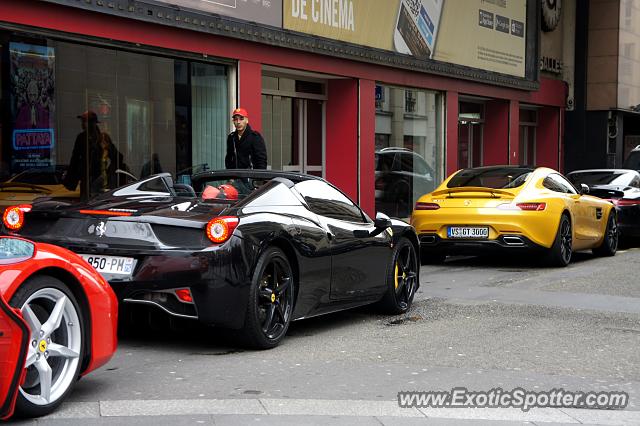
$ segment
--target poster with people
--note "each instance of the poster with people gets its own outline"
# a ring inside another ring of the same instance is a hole
[[[13,120],[12,142],[14,150],[11,167],[13,173],[29,169],[55,166],[55,152],[54,148],[55,138],[54,124],[55,120],[55,53],[53,47],[22,43],[10,43],[11,108]]]

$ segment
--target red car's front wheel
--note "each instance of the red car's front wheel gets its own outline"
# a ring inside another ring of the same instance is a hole
[[[73,294],[65,284],[56,278],[48,276],[37,276],[27,280],[18,290],[10,301],[10,305],[20,310],[25,321],[30,329],[30,342],[26,362],[26,378],[20,389],[16,405],[16,415],[26,417],[36,417],[48,414],[56,408],[70,391],[77,380],[80,370],[83,351],[84,326],[78,303]]]

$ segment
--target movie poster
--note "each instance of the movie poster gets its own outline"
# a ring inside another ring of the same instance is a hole
[[[11,91],[11,102],[13,122],[12,143],[14,152],[11,164],[12,173],[34,168],[55,167],[55,133],[54,129],[55,119],[55,55],[54,48],[40,45],[17,43],[10,43]]]

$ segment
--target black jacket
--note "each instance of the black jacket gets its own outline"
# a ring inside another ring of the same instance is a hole
[[[267,169],[267,155],[265,143],[260,133],[253,131],[248,124],[242,136],[238,141],[237,130],[228,135],[227,142],[227,153],[225,159],[225,165],[227,169]]]

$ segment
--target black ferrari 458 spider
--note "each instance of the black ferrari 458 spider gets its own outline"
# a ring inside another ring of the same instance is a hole
[[[175,184],[168,173],[156,175],[101,195],[83,204],[69,204],[49,199],[7,208],[3,217],[3,232],[63,246],[79,254],[108,280],[122,303],[154,305],[175,316],[197,319],[206,324],[241,330],[241,335],[251,347],[272,348],[283,339],[291,321],[376,302],[389,313],[404,313],[409,309],[419,284],[419,244],[412,226],[379,214],[374,221],[343,193],[321,178],[295,173],[248,170],[205,171],[191,177],[191,185]]]

